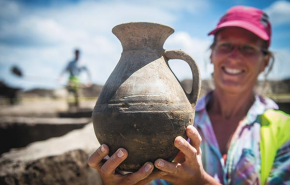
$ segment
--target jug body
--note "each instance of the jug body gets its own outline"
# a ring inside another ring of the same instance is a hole
[[[120,170],[133,172],[138,170],[144,163],[149,161],[153,162],[160,157],[171,162],[176,155],[180,151],[173,145],[175,137],[180,136],[186,138],[185,130],[188,125],[193,124],[194,118],[194,104],[189,101],[187,95],[174,75],[168,65],[168,59],[163,48],[163,44],[167,37],[173,32],[172,28],[157,24],[147,23],[129,23],[120,25],[120,32],[116,33],[123,46],[123,50],[120,60],[103,87],[94,109],[92,118],[96,135],[101,144],[105,143],[110,147],[110,156],[120,147],[127,149],[129,156],[119,167]],[[128,37],[128,33],[131,38],[137,37],[135,41]],[[140,33],[139,29],[145,30],[145,33]],[[152,35],[153,31],[157,34]],[[160,31],[161,28],[166,31]],[[198,89],[195,93],[199,93]],[[131,35],[128,31],[132,32]]]

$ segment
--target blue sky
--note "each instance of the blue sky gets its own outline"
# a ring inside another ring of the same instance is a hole
[[[55,81],[66,64],[73,58],[73,51],[76,47],[81,49],[80,65],[85,65],[90,69],[93,83],[104,84],[119,60],[122,50],[121,44],[111,31],[115,25],[126,22],[143,21],[165,24],[172,27],[175,31],[167,40],[164,45],[164,49],[181,49],[191,55],[198,63],[202,78],[209,78],[212,71],[212,67],[208,58],[209,54],[208,48],[213,38],[206,34],[213,29],[222,15],[232,6],[237,5],[253,6],[262,9],[267,12],[272,23],[273,31],[272,44],[270,48],[274,53],[276,58],[275,66],[269,78],[278,80],[290,78],[290,41],[290,1],[250,0],[181,0],[177,1],[169,0],[95,0],[9,0],[0,0],[0,80],[13,86],[25,89],[36,88],[61,88],[67,80],[64,76],[61,81]],[[189,67],[185,62],[173,60],[170,64],[179,79],[191,78],[191,73]],[[23,72],[25,78],[20,78],[12,74],[10,70],[13,65],[17,65]],[[82,82],[86,82],[86,75],[81,75]]]

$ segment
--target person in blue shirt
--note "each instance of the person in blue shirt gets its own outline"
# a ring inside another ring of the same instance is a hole
[[[80,51],[79,49],[75,49],[74,54],[74,59],[67,64],[67,65],[62,72],[59,78],[60,78],[66,73],[70,74],[69,75],[68,83],[67,85],[67,89],[69,93],[73,94],[74,98],[74,106],[79,107],[79,103],[80,89],[81,85],[79,77],[81,73],[81,72],[85,71],[86,72],[89,79],[89,83],[87,84],[88,88],[91,84],[91,76],[89,71],[86,66],[79,66],[78,63],[80,55]],[[70,106],[70,103],[69,104]]]

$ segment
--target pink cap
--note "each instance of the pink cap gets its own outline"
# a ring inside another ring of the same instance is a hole
[[[268,15],[261,10],[253,7],[237,6],[235,6],[228,10],[226,14],[221,18],[216,28],[207,35],[213,35],[222,28],[229,27],[240,27],[245,29],[255,34],[262,39],[266,41],[268,41],[268,46],[270,46],[271,34],[271,24],[269,20]]]

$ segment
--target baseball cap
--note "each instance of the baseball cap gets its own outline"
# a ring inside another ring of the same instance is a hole
[[[262,39],[266,41],[268,41],[268,46],[269,48],[271,37],[271,24],[269,20],[269,18],[267,14],[261,10],[253,7],[240,6],[236,6],[229,9],[224,16],[222,16],[217,25],[215,29],[211,31],[208,35],[215,35],[217,31],[218,31],[223,28],[228,27],[240,27],[245,29],[253,33]]]

